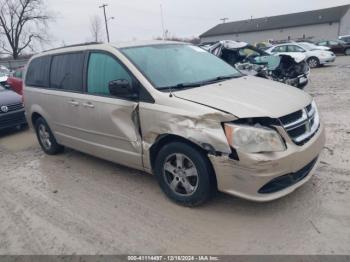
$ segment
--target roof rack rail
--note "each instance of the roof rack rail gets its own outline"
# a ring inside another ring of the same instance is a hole
[[[84,46],[95,45],[99,44],[103,44],[103,42],[88,42],[84,43],[76,44],[65,46],[60,47],[47,50],[43,51],[45,52],[57,50],[62,49],[74,47]]]

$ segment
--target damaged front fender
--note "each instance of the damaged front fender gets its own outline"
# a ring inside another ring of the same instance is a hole
[[[143,145],[143,164],[146,171],[152,171],[151,162],[150,149],[163,135],[170,135],[177,136],[197,145],[208,152],[218,152],[230,154],[231,150],[226,138],[222,125],[223,122],[232,121],[238,118],[230,114],[215,110],[191,103],[194,106],[204,108],[206,110],[192,110],[190,111],[161,105],[151,104],[152,105],[145,104],[140,107],[140,114],[142,121],[141,125],[142,129]]]

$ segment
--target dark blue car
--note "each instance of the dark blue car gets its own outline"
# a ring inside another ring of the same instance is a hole
[[[25,113],[22,101],[22,97],[16,93],[12,91],[7,89],[0,85],[0,130],[13,127],[20,127],[25,124],[26,124]]]

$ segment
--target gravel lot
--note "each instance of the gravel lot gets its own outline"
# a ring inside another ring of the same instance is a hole
[[[313,179],[294,193],[282,199],[269,203],[254,203],[222,194],[203,207],[193,209],[177,206],[164,197],[153,177],[144,173],[126,168],[68,149],[64,154],[52,157],[43,154],[33,134],[28,130],[12,133],[0,133],[0,254],[204,254],[350,254],[350,123],[349,119],[350,105],[350,57],[339,57],[336,63],[312,71],[312,83],[305,89],[317,100],[322,117],[327,129],[327,144],[322,154],[321,162]]]

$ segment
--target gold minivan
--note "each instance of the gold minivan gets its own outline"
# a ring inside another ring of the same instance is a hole
[[[270,201],[289,194],[310,179],[318,161],[319,155],[325,143],[324,127],[320,120],[316,104],[308,94],[293,87],[261,78],[246,76],[215,56],[196,46],[179,42],[153,41],[122,44],[88,44],[61,48],[45,52],[35,56],[30,60],[25,74],[24,89],[24,101],[28,123],[35,129],[41,147],[48,154],[54,155],[62,151],[65,146],[120,164],[155,174],[162,190],[171,199],[178,203],[189,206],[199,205],[209,199],[217,190],[254,201]]]

